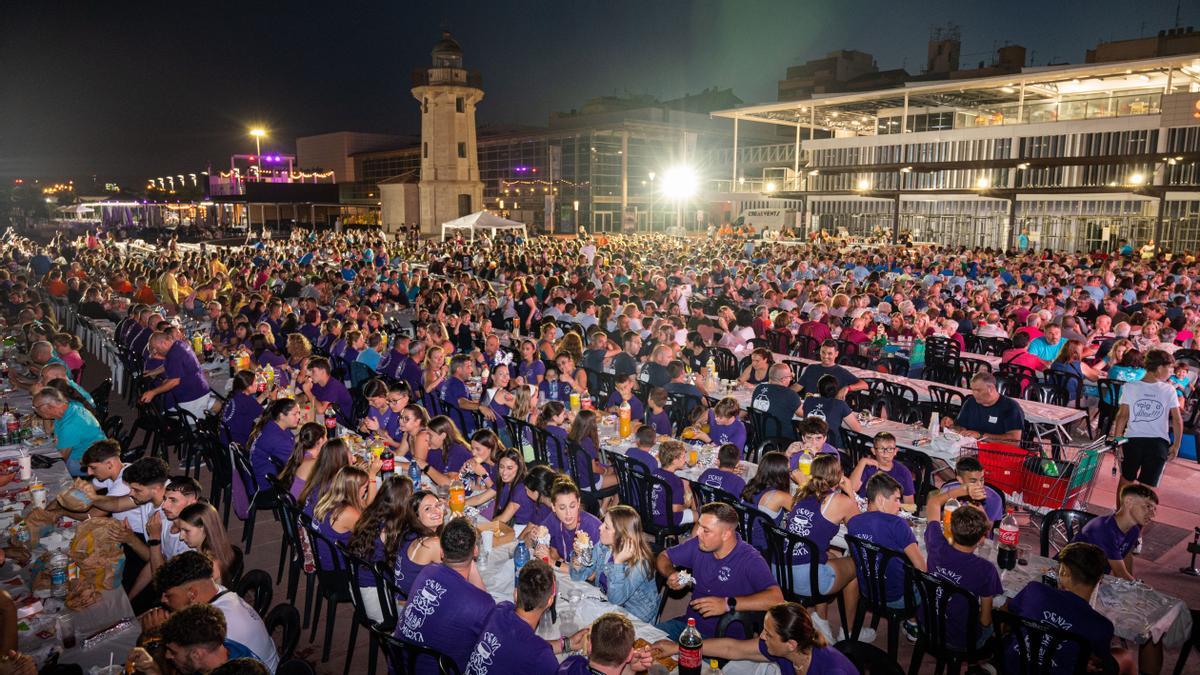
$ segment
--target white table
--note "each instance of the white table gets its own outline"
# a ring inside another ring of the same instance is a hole
[[[630,448],[636,445],[635,435],[631,434],[623,439],[618,436],[616,424],[608,424],[606,416],[598,427],[602,447],[605,452],[614,453],[625,456]],[[715,450],[708,453],[700,453],[701,455],[710,454],[714,460],[710,463],[706,464],[702,461],[693,466],[686,466],[674,473],[679,477],[690,481],[697,481],[706,469],[716,467]],[[740,475],[748,482],[757,472],[757,464],[743,460],[739,464],[741,471]],[[682,440],[686,450],[691,450],[694,446]],[[658,447],[657,442],[650,454],[656,454]],[[709,448],[716,448],[710,444]]]

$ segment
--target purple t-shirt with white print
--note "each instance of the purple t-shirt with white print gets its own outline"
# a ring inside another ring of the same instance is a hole
[[[713,553],[700,550],[698,539],[694,537],[669,549],[667,553],[671,563],[677,567],[690,568],[694,579],[693,598],[714,597],[727,598],[751,595],[777,585],[775,578],[762,554],[740,538],[732,551],[722,559],[717,559]],[[703,617],[691,606],[684,617],[696,619],[697,628],[704,637],[713,637],[721,616]],[[741,639],[745,637],[741,624],[736,624],[727,631],[726,637]]]

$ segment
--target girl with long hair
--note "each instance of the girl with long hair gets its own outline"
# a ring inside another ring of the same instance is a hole
[[[492,520],[492,506],[490,498],[482,498],[489,492],[493,497],[499,453],[505,449],[498,436],[492,429],[478,429],[472,435],[470,441],[471,458],[465,461],[460,470],[460,478],[463,482],[468,496],[467,504],[478,507],[485,506],[481,510],[487,519]]]
[[[428,426],[428,448],[425,457],[415,456],[418,466],[436,485],[448,485],[450,481],[450,474],[458,472],[466,461],[472,457],[468,443],[455,424],[448,416],[440,415],[430,420]]]
[[[530,467],[523,481],[524,490],[532,506],[532,510],[527,525],[543,525],[553,514],[553,509],[550,493],[554,483],[558,478],[566,476],[545,465]],[[527,545],[532,547],[536,537],[531,536],[538,528],[526,527],[523,536],[526,540]]]
[[[741,496],[742,501],[758,509],[768,515],[773,521],[778,522],[782,513],[791,505],[791,480],[787,455],[779,452],[768,452],[761,459],[757,473],[746,485]]]
[[[363,470],[353,466],[344,466],[336,474],[326,490],[322,493],[313,510],[312,515],[318,530],[323,536],[340,545],[347,544],[355,527],[368,503],[368,481],[373,482]],[[319,570],[330,571],[336,567],[332,556],[338,554],[322,543],[314,541],[314,557]]]
[[[535,418],[534,412],[537,408],[538,394],[537,389],[529,385],[518,385],[513,392],[513,401],[510,416],[521,421],[530,422]],[[532,438],[524,436],[519,439],[511,439],[511,445],[520,448],[527,464],[535,460]]]
[[[586,567],[578,556],[571,563],[570,576],[575,581],[585,580],[596,585],[606,593],[608,600],[643,621],[652,622],[658,611],[657,592],[653,565],[654,555],[644,538],[640,514],[629,505],[618,505],[609,509],[601,523],[599,540],[594,547],[591,564]]]
[[[596,483],[595,488],[599,489],[613,486],[617,484],[617,477],[613,469],[603,464],[599,453],[600,447],[600,441],[598,432],[599,416],[595,410],[581,410],[576,416],[568,432],[568,440],[579,445],[592,461],[592,470],[596,475]]]
[[[413,493],[413,483],[407,476],[397,475],[386,480],[375,499],[363,511],[351,535],[347,548],[351,554],[372,563],[381,563],[388,569],[394,568],[401,542],[409,501]],[[375,621],[383,621],[380,596],[375,587],[375,576],[368,572],[360,572],[357,582],[362,590],[363,608],[368,617]]]
[[[496,456],[495,467],[491,487],[468,500],[468,504],[486,503],[492,501],[490,520],[511,524],[518,536],[533,517],[534,503],[524,485],[526,470],[522,455],[518,450],[501,447]]]
[[[288,335],[286,343],[287,361],[287,365],[293,370],[298,370],[303,362],[312,354],[312,347],[307,337],[300,333],[296,332]]]
[[[348,447],[343,439],[331,439],[326,442],[317,455],[316,461],[310,470],[308,478],[305,482],[303,488],[296,497],[298,503],[305,512],[311,515],[319,498],[327,491],[335,476],[342,468],[352,465],[352,458]]]
[[[364,382],[362,392],[368,403],[367,413],[358,424],[361,431],[370,432],[387,446],[398,447],[399,443],[394,437],[401,435],[399,415],[389,403],[391,394],[388,385],[380,379],[372,379]]]
[[[429,451],[429,433],[428,429],[429,417],[425,409],[420,405],[409,403],[399,414],[399,429],[403,434],[396,452],[398,456],[406,456],[410,458],[423,457],[427,456]]]
[[[441,549],[438,535],[444,520],[443,503],[432,491],[420,490],[413,493],[408,501],[400,531],[400,543],[394,568],[395,582],[401,594],[408,597],[413,582],[424,567],[429,564],[441,561]]]
[[[443,348],[439,346],[434,346],[426,350],[426,358],[422,365],[424,392],[431,393],[436,392],[447,376],[447,365]]]
[[[545,374],[545,365],[538,356],[537,346],[533,340],[528,339],[521,341],[520,350],[520,360],[516,366],[515,379],[519,384],[529,384],[536,388],[540,383]]]
[[[219,514],[214,507],[206,502],[200,502],[186,506],[173,522],[178,528],[181,541],[194,550],[207,554],[213,561],[215,578],[219,584],[229,587],[236,583],[241,575],[243,564],[243,555],[241,549],[231,544]]]
[[[280,473],[290,457],[294,447],[294,437],[293,430],[299,427],[301,422],[301,411],[295,400],[286,398],[275,400],[268,405],[251,432],[249,438],[249,457],[256,488],[263,489],[269,487],[268,475]]]
[[[326,442],[326,432],[323,425],[313,422],[307,422],[302,425],[297,433],[292,454],[278,478],[283,485],[288,485],[290,494],[298,500],[306,484],[318,462],[321,452]]]
[[[231,380],[231,392],[221,409],[221,420],[228,431],[227,438],[222,438],[226,442],[236,442],[244,448],[247,444],[256,420],[262,415],[264,408],[255,387],[256,383],[254,371],[242,370],[235,373]]]

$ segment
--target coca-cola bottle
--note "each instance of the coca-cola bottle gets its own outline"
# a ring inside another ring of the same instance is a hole
[[[333,439],[338,437],[337,407],[331,404],[326,408],[324,415],[325,415],[324,421],[326,429],[327,438]]]
[[[686,629],[681,633],[678,642],[678,675],[701,675],[701,656],[703,639],[696,627],[695,618],[689,618]]]
[[[1017,564],[1017,548],[1019,540],[1019,529],[1012,509],[1010,507],[1001,522],[998,534],[998,542],[997,565],[1001,570],[1012,570]]]
[[[394,452],[389,448],[385,448],[380,457],[381,462],[380,475],[383,480],[386,480],[394,475],[395,469]]]

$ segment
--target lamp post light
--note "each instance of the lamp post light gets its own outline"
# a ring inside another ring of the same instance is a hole
[[[683,165],[669,168],[663,175],[662,190],[665,196],[676,201],[677,221],[677,226],[682,232],[683,228],[683,205],[691,197],[695,195],[698,189],[698,182],[696,174],[692,168]]]
[[[576,229],[576,233],[578,234],[580,229],[579,212],[580,203],[577,199],[573,201],[574,217],[574,222]]]
[[[254,137],[256,145],[256,151],[255,158],[256,166],[261,166],[261,138],[266,137],[266,130],[260,127],[256,127],[249,130],[249,134]],[[257,172],[259,175],[259,180],[261,180],[261,169]]]

